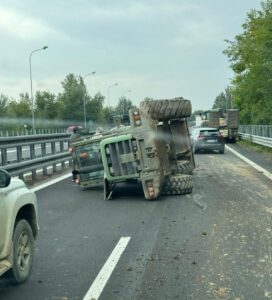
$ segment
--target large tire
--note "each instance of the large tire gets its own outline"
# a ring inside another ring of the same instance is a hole
[[[179,160],[181,161],[177,161],[177,170],[173,173],[178,174],[183,174],[192,175],[193,173],[193,167],[190,161],[186,160]]]
[[[163,120],[180,119],[185,118],[190,116],[192,112],[191,102],[182,98],[175,98],[171,100],[146,100],[140,103],[140,110],[144,111],[149,115],[151,119],[158,120]]]
[[[27,280],[31,273],[32,266],[34,253],[34,242],[33,233],[31,228],[29,224],[25,219],[21,219],[16,223],[13,235],[13,266],[11,270],[10,269],[10,274],[17,283],[21,283]]]
[[[187,194],[192,192],[193,186],[192,176],[190,175],[184,175],[177,174],[173,175],[170,175],[170,176],[166,178],[164,186],[162,191],[162,195],[180,195]]]

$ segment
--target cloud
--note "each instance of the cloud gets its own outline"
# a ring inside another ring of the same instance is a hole
[[[79,8],[75,11],[73,15],[67,15],[66,18],[73,18],[76,16],[80,17],[84,19],[96,22],[100,20],[108,23],[112,21],[129,21],[127,20],[136,21],[143,20],[147,23],[148,19],[157,19],[158,23],[162,20],[163,17],[167,17],[171,16],[172,20],[179,17],[188,15],[188,13],[194,14],[195,13],[197,14],[201,12],[205,9],[205,6],[198,5],[186,3],[181,4],[180,1],[172,1],[168,3],[164,1],[121,1],[117,2],[112,2],[107,5],[103,2],[97,2],[97,4],[90,4],[82,10]]]
[[[220,31],[214,22],[205,20],[201,20],[198,22],[187,21],[186,23],[180,25],[175,36],[171,41],[171,45],[179,47],[190,47],[198,45],[205,45],[217,43],[222,40],[222,36],[220,35]]]
[[[20,38],[24,40],[33,40],[41,38],[43,36],[51,36],[56,34],[56,31],[49,27],[48,24],[45,24],[40,21],[36,19],[26,15],[20,14],[12,10],[7,9],[0,7],[1,14],[0,23],[0,30],[6,34],[10,34],[16,37]]]

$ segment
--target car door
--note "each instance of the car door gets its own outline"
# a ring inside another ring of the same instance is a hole
[[[0,258],[1,260],[2,253],[4,246],[6,238],[7,222],[7,205],[6,207],[7,188],[0,188]]]

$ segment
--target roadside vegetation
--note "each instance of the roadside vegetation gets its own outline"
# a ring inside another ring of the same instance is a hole
[[[126,115],[129,109],[133,107],[132,101],[125,97],[121,97],[115,107],[111,107],[105,106],[105,96],[100,93],[91,96],[88,91],[82,77],[69,73],[61,83],[63,91],[57,95],[48,91],[37,91],[34,97],[34,112],[36,123],[36,129],[41,128],[65,128],[70,125],[83,125],[84,121],[84,104],[85,102],[86,120],[89,128],[93,124],[107,124],[114,114],[122,115]],[[32,100],[28,93],[21,93],[18,99],[11,98],[3,94],[0,95],[0,125],[2,130],[21,130],[24,126],[27,130],[31,128],[32,108]]]
[[[251,149],[257,152],[262,153],[267,153],[272,154],[272,148],[270,148],[265,146],[259,145],[248,140],[241,140],[237,141],[237,143],[238,144],[247,148],[247,149]]]
[[[224,92],[220,93],[215,100],[213,108],[236,108],[240,109],[240,123],[249,125],[253,124],[264,125],[272,125],[272,34],[272,1],[269,0],[261,2],[261,10],[252,10],[248,12],[245,22],[242,26],[243,32],[235,36],[234,41],[226,40],[228,46],[223,53],[229,58],[230,66],[234,73],[234,76],[229,87],[226,88]]]

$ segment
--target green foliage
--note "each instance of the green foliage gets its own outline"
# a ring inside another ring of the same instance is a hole
[[[110,122],[111,122],[112,110],[110,107],[104,107],[102,111],[102,119],[104,124],[106,124],[106,126],[109,126]]]
[[[59,128],[63,126],[59,120],[59,115],[61,114],[59,113],[63,111],[63,104],[59,101],[57,99],[56,95],[47,91],[39,91],[36,93],[35,100],[35,112],[36,128]]]
[[[93,98],[88,96],[86,102],[86,116],[87,122],[91,120],[91,121],[96,122],[100,122],[104,119],[103,116],[103,105],[105,98],[105,97],[98,92]]]
[[[60,110],[60,102],[57,101],[55,94],[51,93],[48,91],[38,91],[36,94],[35,100],[36,104],[35,114],[36,118],[51,119],[55,119],[58,117],[58,113]]]
[[[247,14],[247,18],[243,26],[243,33],[236,36],[233,42],[228,41],[228,47],[224,52],[228,57],[235,75],[232,81],[234,87],[233,91],[233,95],[235,107],[240,109],[240,122],[246,124],[272,124],[272,34],[272,0],[267,0],[261,4],[262,8],[260,11],[252,10]]]
[[[61,83],[63,89],[62,93],[56,95],[48,91],[37,91],[34,100],[34,107],[35,125],[36,129],[43,128],[65,128],[71,125],[84,125],[84,104],[85,102],[86,120],[89,128],[93,128],[100,126],[104,126],[108,127],[112,126],[112,118],[113,114],[127,113],[130,108],[134,107],[131,101],[124,97],[120,98],[116,107],[104,107],[105,97],[99,92],[92,97],[88,93],[82,77],[78,77],[71,73],[67,75]],[[0,96],[0,125],[2,129],[17,130],[15,129],[23,130],[25,126],[32,127],[32,101],[27,93],[19,95],[19,99],[14,99],[2,94]]]
[[[224,109],[226,106],[226,100],[225,93],[223,92],[221,92],[216,98],[214,103],[212,107],[212,109],[216,109],[220,108]]]
[[[227,87],[224,92],[222,92],[217,96],[213,105],[212,109],[221,109],[225,110],[231,108],[232,108],[232,99],[231,88],[229,87]]]
[[[130,100],[123,96],[124,97],[119,98],[119,101],[115,109],[115,113],[119,115],[124,115],[128,114],[129,109],[134,108],[136,107],[132,104],[131,100]]]
[[[19,101],[14,100],[10,100],[7,110],[7,113],[9,117],[14,118],[27,118],[31,119],[32,113],[32,102],[30,99],[28,94],[27,93],[23,94],[24,93],[20,94],[20,98]]]
[[[0,117],[6,117],[7,113],[9,100],[8,96],[4,95],[5,94],[0,94]]]
[[[59,113],[59,117],[63,120],[69,120],[78,121],[82,123],[84,119],[84,98],[86,102],[86,87],[83,80],[81,76],[77,77],[73,74],[68,74],[62,83],[61,82],[63,89],[63,93],[59,94],[58,99],[62,108],[61,112]]]

